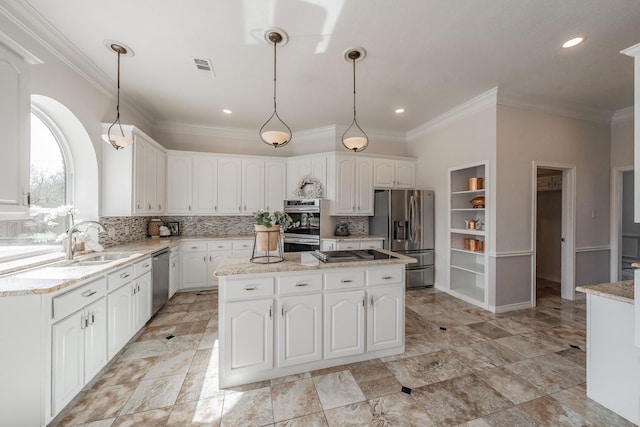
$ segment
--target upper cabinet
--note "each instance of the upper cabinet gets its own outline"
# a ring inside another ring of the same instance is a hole
[[[376,158],[374,161],[374,178],[373,186],[376,188],[415,188],[415,161],[411,160],[398,160],[392,159]]]
[[[250,215],[259,209],[281,210],[285,192],[286,178],[286,160],[243,156],[232,156],[174,151],[169,151],[167,164],[168,200],[168,214],[217,215]]]
[[[328,198],[327,189],[327,168],[329,156],[326,154],[316,154],[312,155],[300,156],[292,157],[287,159],[287,198],[295,198],[298,191],[298,186],[301,179],[306,176],[310,176],[316,179],[323,185],[325,192],[323,196]]]
[[[106,144],[103,148],[103,216],[119,216],[161,214],[166,212],[166,150],[142,131],[132,126],[123,126],[124,131],[134,140],[133,146],[117,150],[113,149]],[[110,124],[102,124],[106,131]]]
[[[29,64],[19,55],[0,44],[0,126],[3,132],[2,147],[2,156],[0,156],[0,168],[3,178],[0,182],[0,220],[19,219],[28,219],[30,197],[29,193],[30,143],[30,105],[29,82]]]
[[[338,155],[335,159],[336,176],[335,187],[335,201],[332,205],[331,213],[334,215],[373,215],[373,159],[365,157],[349,156]]]

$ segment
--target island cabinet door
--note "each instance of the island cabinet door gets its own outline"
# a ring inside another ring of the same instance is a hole
[[[365,313],[364,311],[365,299],[364,291],[352,291],[325,294],[324,323],[324,338],[325,358],[327,359],[359,354],[364,352],[364,331]]]
[[[322,294],[312,294],[308,295],[284,297],[279,299],[278,324],[278,366],[282,367],[315,361],[322,359]]]
[[[367,351],[380,350],[395,347],[402,345],[404,333],[403,322],[404,318],[403,311],[404,304],[402,288],[398,286],[391,287],[380,287],[367,290]]]
[[[224,323],[224,334],[221,338],[220,348],[224,348],[224,365],[225,375],[238,375],[259,372],[273,368],[273,298],[225,303],[223,319]]]

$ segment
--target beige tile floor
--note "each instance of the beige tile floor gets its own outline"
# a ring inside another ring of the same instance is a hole
[[[370,426],[549,426],[572,425],[621,426],[632,424],[587,398],[585,388],[586,309],[584,300],[573,302],[560,299],[557,284],[539,281],[537,308],[495,315],[438,291],[430,289],[408,291],[406,298],[406,352],[401,355],[296,375],[224,390],[218,389],[217,294],[211,291],[177,294],[148,324],[134,342],[130,343],[101,376],[86,388],[51,425],[58,426],[335,426],[359,425]],[[401,392],[402,385],[411,388],[411,394]]]

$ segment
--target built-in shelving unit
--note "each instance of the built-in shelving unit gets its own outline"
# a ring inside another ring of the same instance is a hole
[[[449,245],[449,291],[454,295],[466,301],[484,308],[488,308],[488,282],[487,277],[488,265],[486,252],[489,246],[487,228],[489,203],[488,191],[486,187],[488,166],[485,162],[449,169],[449,212]],[[469,201],[480,196],[485,197],[485,203],[483,207],[473,207]],[[472,190],[468,181],[471,178],[483,178],[483,183]]]

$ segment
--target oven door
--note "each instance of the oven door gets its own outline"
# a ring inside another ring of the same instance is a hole
[[[309,239],[297,237],[290,237],[285,234],[284,243],[284,252],[305,252],[310,251],[319,250],[319,239]]]

